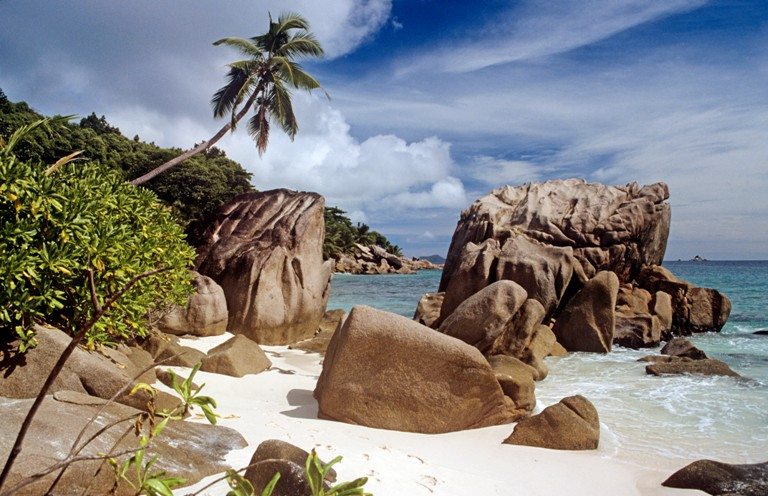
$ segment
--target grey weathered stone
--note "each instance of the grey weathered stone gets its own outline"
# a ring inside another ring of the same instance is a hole
[[[212,279],[193,271],[194,278],[193,283],[196,291],[190,296],[186,307],[174,307],[157,322],[156,326],[160,331],[170,334],[178,335],[211,336],[223,334],[227,330],[228,314],[226,299],[223,289]]]

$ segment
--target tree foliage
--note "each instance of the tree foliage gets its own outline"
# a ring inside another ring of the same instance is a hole
[[[64,124],[57,126],[53,133],[48,133],[39,128],[28,134],[15,148],[14,153],[20,160],[35,163],[52,163],[75,150],[83,150],[82,156],[117,172],[125,180],[141,175],[180,153],[178,149],[161,148],[153,143],[146,143],[123,136],[118,128],[109,124],[105,118],[92,114],[76,124]],[[206,153],[194,157],[183,164],[148,182],[142,186],[152,191],[165,203],[171,206],[175,214],[192,236],[200,227],[220,206],[239,194],[255,190],[250,182],[251,176],[240,164],[226,157],[226,153],[212,146]],[[13,103],[0,97],[0,139],[9,136],[14,130],[43,118],[24,102]]]
[[[351,220],[346,216],[344,211],[337,207],[326,207],[324,212],[325,222],[325,236],[323,248],[324,259],[337,258],[343,255],[353,254],[356,244],[367,245],[378,245],[394,255],[402,256],[402,252],[399,246],[391,244],[387,238],[379,232],[371,230],[369,226],[363,223],[353,224]]]
[[[195,252],[185,241],[182,228],[152,192],[130,186],[119,172],[94,162],[59,162],[51,167],[37,160],[22,160],[15,155],[14,145],[30,142],[19,139],[23,133],[44,132],[41,120],[9,136],[0,150],[0,281],[0,330],[7,340],[19,337],[28,342],[32,323],[45,322],[72,334],[94,315],[97,307],[115,295],[135,276],[155,269],[166,268],[166,272],[140,280],[89,332],[88,341],[92,344],[145,333],[147,329],[146,317],[149,310],[159,305],[185,302],[192,289],[189,272]]]

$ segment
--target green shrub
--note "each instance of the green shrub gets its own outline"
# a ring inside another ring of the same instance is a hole
[[[97,302],[102,303],[115,294],[135,276],[151,270],[163,268],[168,270],[141,280],[117,302],[91,330],[87,338],[90,345],[147,333],[147,312],[159,305],[184,302],[191,291],[189,270],[195,253],[184,240],[183,232],[166,207],[161,206],[153,193],[127,184],[120,173],[92,162],[71,162],[50,167],[43,164],[21,161],[14,156],[12,148],[22,134],[42,125],[42,120],[10,137],[7,145],[0,145],[0,338],[22,337],[22,345],[30,340],[29,330],[34,322],[46,322],[72,334],[95,313],[88,274],[92,275]]]

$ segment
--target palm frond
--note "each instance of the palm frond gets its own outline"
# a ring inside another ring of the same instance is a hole
[[[274,82],[270,96],[270,112],[286,134],[293,140],[298,130],[296,118],[293,110],[289,91],[278,81]]]
[[[213,109],[214,117],[220,118],[234,110],[238,102],[238,98],[244,88],[249,88],[250,77],[246,72],[236,67],[230,67],[230,71],[227,75],[228,82],[213,95],[211,102]]]
[[[251,137],[256,143],[259,155],[263,154],[267,147],[270,126],[267,111],[267,103],[263,102],[259,107],[258,111],[251,118],[248,123],[248,131]]]
[[[302,32],[289,36],[285,43],[275,49],[275,55],[291,57],[300,56],[307,56],[320,57],[325,54],[318,40],[312,33]]]
[[[289,30],[294,29],[309,30],[309,23],[304,17],[297,13],[293,12],[284,12],[280,14],[276,23],[276,33],[283,33]]]
[[[273,57],[273,61],[278,69],[277,75],[284,81],[296,88],[301,89],[311,90],[320,88],[320,83],[313,77],[306,72],[301,65],[284,57]]]
[[[250,39],[235,37],[227,37],[212,43],[216,46],[225,45],[239,49],[243,53],[255,58],[263,58],[263,53],[260,47]]]

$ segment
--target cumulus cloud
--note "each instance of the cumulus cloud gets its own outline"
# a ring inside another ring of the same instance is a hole
[[[356,212],[357,218],[370,218],[369,212],[399,208],[417,208],[462,207],[466,200],[462,182],[451,175],[455,168],[448,143],[432,136],[412,143],[393,135],[376,135],[360,141],[353,137],[344,116],[327,101],[319,97],[298,93],[295,97],[295,107],[300,129],[293,143],[279,131],[272,134],[267,152],[259,158],[253,143],[245,133],[235,133],[222,142],[232,157],[243,163],[254,176],[254,183],[261,189],[284,187],[318,192],[326,196],[328,203]]]

